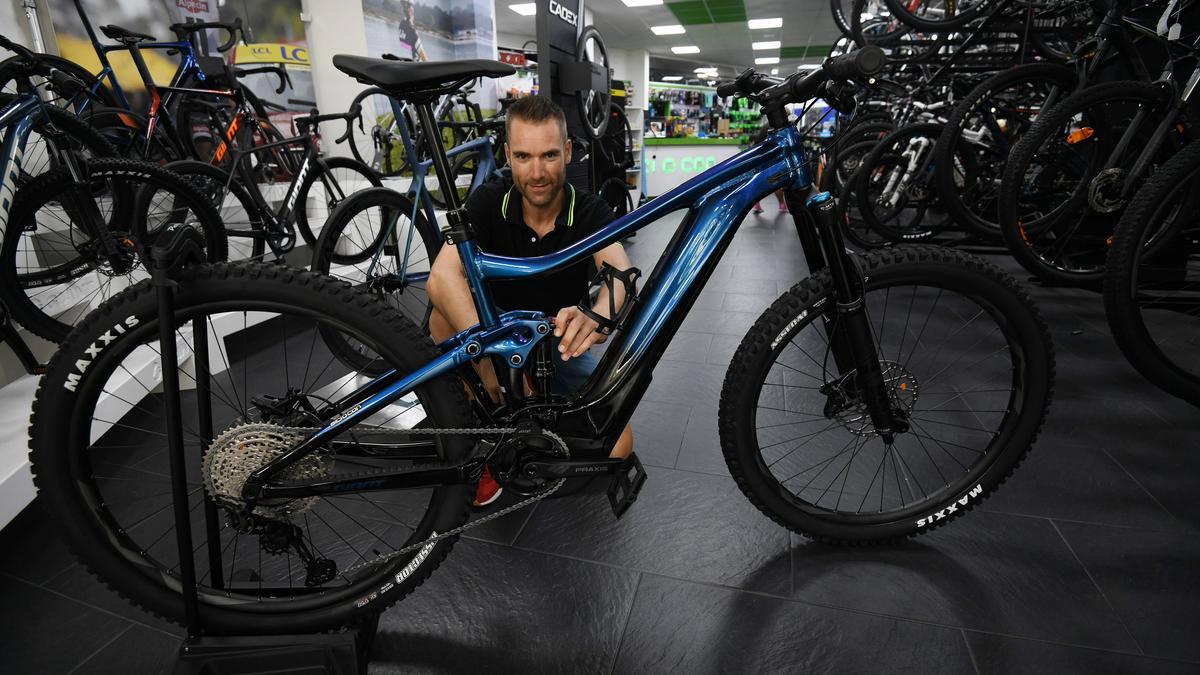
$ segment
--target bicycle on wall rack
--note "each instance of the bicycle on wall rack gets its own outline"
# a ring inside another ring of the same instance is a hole
[[[182,160],[168,164],[166,168],[185,177],[203,192],[221,212],[227,237],[250,241],[249,258],[262,259],[268,249],[279,261],[300,242],[312,247],[320,237],[326,222],[316,219],[322,211],[328,216],[351,195],[360,190],[383,185],[380,178],[364,164],[348,157],[320,157],[317,139],[320,123],[340,120],[346,123],[346,131],[334,143],[346,141],[359,111],[353,108],[346,113],[320,114],[315,110],[309,115],[293,119],[299,135],[255,144],[250,137],[257,126],[257,115],[238,89],[231,93],[235,101],[234,115],[212,134],[221,140],[213,150],[213,163],[194,160]],[[275,158],[275,165],[286,168],[287,188],[277,207],[272,207],[264,194],[256,170],[267,164],[264,154]]]
[[[441,198],[435,200],[426,183],[431,168],[441,180],[432,157],[412,164],[412,181],[404,194],[387,187],[362,190],[340,204],[328,218],[322,236],[313,248],[311,270],[339,278],[366,289],[393,305],[418,326],[424,328],[428,322],[429,302],[425,287],[430,267],[441,245],[437,229],[437,205],[446,201],[447,182],[440,182]],[[487,133],[445,151],[454,190],[459,200],[484,182],[498,175],[492,137]],[[328,334],[327,343],[346,358],[362,364],[358,345],[345,343],[334,334]],[[406,157],[416,157],[416,146],[406,124],[397,127]],[[482,123],[484,130],[502,132],[504,119],[495,117]],[[391,102],[398,119],[405,103],[394,96]],[[458,184],[459,175],[471,175],[470,187],[462,188]]]
[[[157,316],[155,292],[148,283],[128,291],[76,330],[50,365],[36,397],[31,433],[34,473],[48,505],[87,564],[128,598],[165,616],[180,619],[179,548],[174,541],[160,420],[148,395],[157,388],[157,338],[175,332],[186,396],[181,427],[189,500],[176,508],[192,515],[198,615],[213,631],[263,633],[318,631],[362,619],[403,598],[431,574],[466,527],[470,496],[484,466],[522,500],[497,516],[544,499],[571,477],[610,474],[610,499],[618,515],[628,508],[646,475],[637,461],[605,458],[648,385],[653,370],[753,203],[783,188],[811,275],[784,293],[748,330],[726,376],[719,414],[722,449],[734,480],[760,511],[790,529],[831,542],[872,542],[908,537],[947,523],[985,499],[1026,455],[1048,410],[1055,367],[1049,333],[1032,302],[1011,277],[973,256],[936,247],[900,247],[856,257],[843,246],[829,194],[813,192],[803,141],[783,106],[825,96],[828,82],[868,79],[884,65],[881,51],[870,47],[780,80],[748,71],[720,88],[760,103],[771,129],[763,141],[555,254],[521,260],[480,253],[451,182],[446,151],[433,142],[429,149],[451,209],[441,237],[460,255],[481,323],[436,346],[410,321],[372,296],[326,276],[273,264],[202,265],[179,274],[173,311]],[[537,312],[496,310],[487,281],[533,277],[590,258],[594,252],[678,210],[687,212],[656,266],[638,289],[638,270],[602,270],[597,282],[614,302],[601,318],[610,343],[597,369],[579,392],[566,396],[552,392],[551,319]],[[338,55],[335,66],[416,105],[422,123],[433,129],[432,100],[468,78],[509,75],[511,66],[483,60],[417,64]],[[480,400],[488,400],[470,362],[490,357],[507,385],[507,402],[496,410],[470,407],[460,377]],[[349,365],[324,345],[323,330],[364,344],[365,369]],[[136,476],[121,468],[140,457]]]

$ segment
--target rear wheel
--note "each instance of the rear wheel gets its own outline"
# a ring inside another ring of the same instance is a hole
[[[395,556],[398,551],[465,522],[471,489],[466,484],[380,492],[352,492],[259,504],[252,513],[237,504],[247,473],[278,456],[328,419],[314,412],[356,388],[361,376],[329,353],[317,333],[322,325],[372,347],[380,360],[409,373],[435,357],[433,345],[395,311],[330,278],[277,265],[239,264],[196,267],[181,274],[173,326],[181,356],[183,446],[201,622],[216,633],[287,633],[329,630],[387,608],[423,582],[451,549],[453,537]],[[156,294],[147,282],[129,290],[78,327],[51,362],[35,399],[31,435],[32,458],[37,484],[73,548],[95,574],[127,598],[157,614],[182,622],[178,551],[162,419]],[[291,479],[333,478],[464,459],[474,440],[462,435],[414,437],[405,432],[414,426],[469,427],[470,413],[461,389],[447,377],[427,383],[331,441],[287,470]],[[210,389],[213,441],[211,445],[197,410],[202,386]],[[423,437],[434,441],[403,453],[399,446]],[[200,343],[208,346],[207,360],[196,353]]]
[[[853,369],[839,369],[838,349],[847,342],[837,327],[836,301],[830,276],[823,271],[797,284],[765,311],[742,341],[727,372],[721,398],[719,423],[723,453],[731,473],[744,493],[767,515],[797,533],[832,542],[874,542],[910,536],[943,524],[979,503],[1009,475],[1029,450],[1048,411],[1053,381],[1054,362],[1049,332],[1029,298],[1005,273],[973,256],[943,248],[906,246],[866,254],[859,258],[866,282],[866,309],[893,409],[907,427],[888,442],[877,432],[862,401]]]

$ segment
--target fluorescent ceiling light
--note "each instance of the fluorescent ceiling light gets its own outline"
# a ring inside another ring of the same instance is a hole
[[[777,68],[773,68],[769,71],[771,75],[778,75],[779,69]]]
[[[638,7],[659,5],[663,4],[663,0],[622,0],[623,4],[628,7]]]
[[[761,57],[755,59],[755,65],[763,65],[778,64],[780,60],[779,57]]]
[[[672,35],[685,33],[684,26],[676,24],[677,25],[672,25],[652,26],[651,29],[655,35]]]
[[[674,54],[694,54],[699,53],[700,50],[698,46],[690,45],[688,46],[680,46],[672,47],[671,50]]]
[[[756,42],[752,43],[752,50],[762,50],[777,49],[781,47],[781,41],[764,41],[762,42]]]
[[[782,18],[770,18],[768,19],[752,19],[748,21],[748,26],[750,30],[759,29],[781,28],[782,24]]]
[[[664,81],[678,81],[682,80],[682,76],[663,76],[661,79]]]
[[[710,74],[715,75],[719,72],[716,67],[701,67],[694,69],[694,72],[700,75]]]
[[[509,8],[513,11],[523,16],[532,16],[536,14],[536,3],[523,3],[519,4],[510,4]]]

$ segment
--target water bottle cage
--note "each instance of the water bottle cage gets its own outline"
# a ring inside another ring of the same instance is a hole
[[[636,283],[642,274],[636,266],[625,270],[618,270],[605,261],[589,285],[588,299],[592,295],[591,290],[603,286],[608,290],[608,317],[604,317],[587,306],[587,301],[579,303],[578,308],[588,317],[597,322],[596,332],[606,335],[624,328],[624,323],[637,299]],[[625,290],[624,302],[619,311],[616,306],[615,284],[619,281]]]

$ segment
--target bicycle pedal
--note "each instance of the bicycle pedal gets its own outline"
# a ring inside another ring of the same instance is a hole
[[[625,459],[623,466],[617,469],[612,478],[607,491],[608,498],[616,518],[620,519],[637,498],[646,480],[647,474],[634,452]]]

